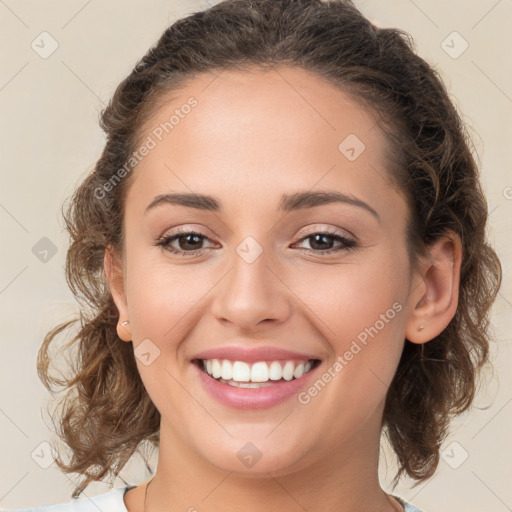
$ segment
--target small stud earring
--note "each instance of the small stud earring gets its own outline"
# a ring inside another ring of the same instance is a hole
[[[123,321],[121,325],[123,326],[126,326],[129,322],[130,321],[124,321],[124,323]]]
[[[421,325],[417,327],[417,331],[422,331],[424,329],[424,325]]]

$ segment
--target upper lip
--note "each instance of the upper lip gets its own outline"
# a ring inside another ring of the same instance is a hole
[[[242,361],[250,363],[259,361],[288,360],[301,359],[305,361],[319,359],[315,356],[291,351],[280,348],[270,346],[266,346],[254,348],[248,348],[232,346],[213,348],[201,352],[195,355],[192,359],[201,359],[205,360],[218,359],[225,359],[235,361]]]

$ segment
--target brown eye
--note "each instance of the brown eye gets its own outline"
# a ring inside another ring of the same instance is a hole
[[[202,236],[192,233],[189,234],[176,236],[175,239],[178,240],[178,245],[180,249],[187,250],[197,250],[202,243]]]
[[[331,249],[334,243],[334,237],[324,234],[314,234],[316,235],[311,235],[307,238],[310,240],[310,245],[313,249],[318,250],[326,250]]]
[[[201,254],[206,249],[201,246],[205,240],[209,240],[209,238],[202,234],[194,231],[185,231],[163,237],[155,244],[162,247],[169,252],[184,255],[194,255]]]
[[[357,248],[357,243],[353,240],[349,239],[340,233],[317,232],[308,235],[302,238],[300,242],[308,241],[311,249],[301,248],[301,251],[317,254],[322,254],[338,252],[344,250],[349,250]],[[333,247],[336,242],[340,243],[337,248]]]

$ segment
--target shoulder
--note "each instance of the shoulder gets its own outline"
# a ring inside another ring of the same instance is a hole
[[[100,495],[92,497],[81,497],[65,503],[32,508],[18,509],[9,509],[5,512],[96,512],[100,510],[103,512],[128,512],[123,499],[125,492],[133,486],[129,485],[118,489],[113,489]]]
[[[409,503],[408,503],[403,499],[397,496],[393,495],[393,496],[404,508],[404,512],[422,512],[420,509]]]
[[[407,512],[423,512],[412,504],[404,503],[404,511]]]

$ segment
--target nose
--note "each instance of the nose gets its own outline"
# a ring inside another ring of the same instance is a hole
[[[216,293],[211,308],[212,313],[217,320],[225,325],[229,324],[241,331],[250,332],[264,327],[268,324],[281,324],[290,316],[291,306],[290,298],[292,294],[289,289],[279,276],[279,269],[273,268],[271,258],[267,257],[267,251],[263,251],[254,261],[249,262],[235,252],[230,269],[216,288]]]

